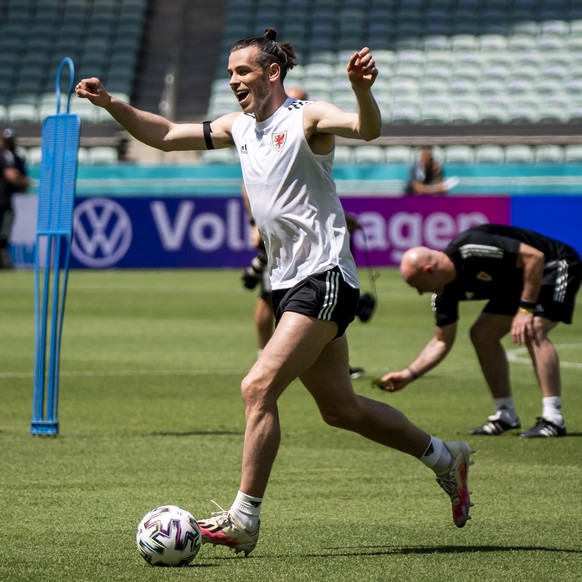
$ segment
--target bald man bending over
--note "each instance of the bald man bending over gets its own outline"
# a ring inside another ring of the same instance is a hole
[[[500,340],[510,331],[514,343],[528,347],[542,395],[542,412],[533,428],[521,433],[524,438],[565,436],[566,429],[561,407],[561,384],[558,354],[548,335],[559,322],[571,324],[576,297],[582,278],[582,267],[578,253],[570,246],[535,232],[515,227],[486,224],[462,232],[443,252],[422,246],[409,249],[402,258],[400,269],[403,279],[420,294],[432,292],[436,323],[435,334],[409,366],[400,371],[385,374],[377,382],[378,386],[389,392],[400,390],[439,364],[452,348],[456,337],[459,300],[489,300],[469,332],[484,376],[493,398],[496,411],[485,424],[470,431],[473,435],[497,435],[521,427],[512,396],[507,357]]]

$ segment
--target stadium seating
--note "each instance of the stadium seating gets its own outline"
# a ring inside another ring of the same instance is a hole
[[[286,18],[280,22],[280,35],[293,43],[296,35],[302,31],[307,40],[302,55],[304,84],[314,83],[314,91],[324,99],[327,93],[321,89],[323,79],[336,78],[338,73],[322,67],[325,48],[325,62],[329,64],[335,51],[337,68],[344,68],[346,54],[366,44],[373,48],[380,74],[387,81],[380,91],[390,94],[395,103],[381,108],[385,123],[505,123],[509,122],[530,123],[549,122],[564,123],[569,121],[569,110],[543,100],[545,94],[554,96],[561,85],[574,78],[573,70],[582,47],[582,19],[577,18],[576,3],[567,1],[558,4],[552,0],[453,0],[380,0],[351,2],[317,1],[313,10],[320,18],[307,19],[296,16],[288,27]],[[262,0],[231,3],[229,21],[242,23],[250,6],[260,9],[273,4]],[[440,111],[433,99],[436,92],[452,100],[461,93],[474,93],[461,109],[451,104],[452,120],[445,106]],[[351,89],[334,87],[331,100],[344,103],[343,95]],[[283,0],[280,4],[289,15],[296,0]],[[252,31],[241,24],[238,31],[239,37]],[[311,71],[318,80],[313,82]]]
[[[0,103],[7,108],[9,121],[37,123],[46,112],[45,104],[41,104],[41,95],[53,90],[59,64],[65,56],[70,57],[74,60],[76,77],[99,74],[110,90],[131,94],[132,87],[145,19],[147,0],[0,0]],[[83,120],[93,122],[103,121],[95,116],[86,115]]]
[[[582,69],[579,58],[582,53],[582,3],[571,0],[229,0],[225,16],[221,48],[207,106],[208,119],[236,109],[225,75],[225,63],[231,43],[247,35],[261,34],[266,26],[276,26],[281,40],[289,40],[299,52],[300,62],[287,76],[287,83],[303,85],[314,99],[326,99],[349,111],[355,108],[355,98],[345,75],[345,64],[353,51],[365,45],[372,47],[380,74],[376,81],[375,93],[385,124],[404,125],[566,124],[582,122]],[[50,96],[59,64],[64,56],[73,57],[77,77],[99,74],[109,89],[129,101],[132,95],[148,11],[157,0],[0,0],[0,122],[37,124],[55,109]],[[544,149],[530,148],[528,155],[504,147],[482,146],[463,156],[458,149],[449,154],[460,163],[482,163],[525,158],[536,164],[571,161],[577,150],[559,146]],[[90,128],[116,127],[107,113],[75,99],[71,107]],[[381,156],[390,163],[404,163],[414,149],[384,149]],[[355,161],[355,151],[339,148],[336,159]],[[356,159],[373,159],[364,150]],[[209,161],[219,164],[220,154]],[[92,163],[87,151],[86,163]]]

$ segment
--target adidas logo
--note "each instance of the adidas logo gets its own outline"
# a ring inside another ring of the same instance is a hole
[[[242,147],[241,145],[240,152],[242,154],[248,154],[248,149],[246,144],[245,143]]]

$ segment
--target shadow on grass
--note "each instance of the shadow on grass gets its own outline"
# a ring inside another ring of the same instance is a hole
[[[163,431],[147,433],[145,436],[162,437],[172,436],[173,437],[206,436],[244,436],[244,432],[240,431],[216,430],[201,430],[197,431],[187,431],[179,432]]]
[[[305,558],[331,558],[346,557],[379,556],[442,554],[457,554],[468,553],[473,554],[503,552],[540,552],[563,553],[582,554],[582,549],[563,548],[536,546],[512,546],[478,545],[456,546],[446,545],[440,546],[436,545],[421,547],[417,546],[407,547],[391,547],[383,546],[331,548],[323,548],[322,553],[309,553],[301,556]],[[223,556],[204,556],[203,560],[214,562],[220,562],[228,560],[254,560],[273,559],[272,555],[254,555],[244,558],[230,553]],[[208,566],[211,564],[198,564],[194,563],[189,566]],[[290,557],[279,555],[276,558]]]
[[[334,557],[341,556],[346,557],[363,556],[433,554],[485,553],[492,552],[512,552],[517,551],[536,552],[540,551],[558,553],[567,553],[582,554],[582,549],[563,548],[536,546],[502,546],[486,545],[482,546],[478,545],[456,546],[446,545],[440,546],[437,545],[433,546],[394,547],[378,546],[374,546],[362,548],[324,548],[330,553],[324,553],[308,554],[307,557]]]
[[[525,438],[522,440],[531,441],[529,440],[538,441],[542,441],[548,439],[546,438],[551,438],[551,440],[555,440],[557,438],[561,439],[571,437],[581,437],[582,433],[578,432],[568,432],[564,435],[559,437],[545,437],[529,438]],[[513,436],[520,438],[519,433],[515,433]],[[474,436],[476,435],[471,435]]]

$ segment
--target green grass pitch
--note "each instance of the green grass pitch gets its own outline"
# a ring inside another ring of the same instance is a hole
[[[136,525],[148,510],[165,503],[178,504],[202,519],[213,510],[211,498],[228,508],[238,488],[244,419],[238,384],[256,356],[252,312],[257,293],[242,288],[239,271],[73,271],[70,275],[61,354],[59,437],[32,437],[30,431],[34,353],[34,273],[8,271],[0,275],[0,508],[0,580],[13,581],[302,581],[582,581],[582,305],[572,326],[561,325],[552,333],[563,361],[564,409],[570,437],[528,441],[509,435],[491,438],[465,437],[467,429],[482,423],[494,410],[466,333],[481,305],[463,304],[457,345],[441,366],[400,393],[384,394],[369,386],[373,377],[408,364],[432,334],[433,322],[428,296],[420,297],[400,280],[397,271],[379,270],[379,308],[369,323],[354,322],[348,331],[352,364],[366,367],[366,376],[354,383],[357,392],[393,404],[428,431],[447,440],[467,439],[476,450],[470,481],[474,499],[473,518],[462,531],[453,527],[448,498],[438,487],[431,472],[414,459],[323,424],[309,395],[298,382],[291,385],[281,399],[282,444],[264,503],[261,538],[255,551],[246,560],[223,548],[203,547],[189,568],[152,569],[139,557],[134,541]],[[511,365],[515,399],[524,427],[529,428],[542,408],[531,365],[519,355]],[[362,272],[362,289],[368,290],[368,273]]]

